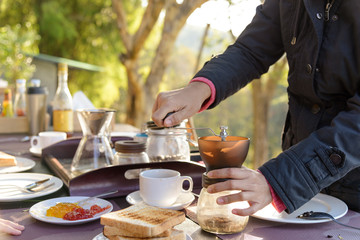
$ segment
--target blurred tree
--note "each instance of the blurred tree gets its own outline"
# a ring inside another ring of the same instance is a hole
[[[267,161],[269,160],[269,143],[268,139],[269,119],[269,112],[271,101],[274,96],[275,91],[279,83],[280,82],[286,80],[287,66],[287,61],[285,57],[283,57],[270,68],[269,72],[265,74],[259,79],[252,81],[251,86],[252,91],[253,109],[253,118],[254,130],[252,143],[254,148],[253,163],[253,168],[257,168]]]
[[[139,127],[150,117],[153,104],[170,58],[177,35],[184,25],[190,14],[203,3],[208,0],[188,0],[178,1],[174,0],[170,1],[162,0],[158,0],[148,1],[140,22],[137,27],[136,31],[132,33],[129,29],[129,24],[125,6],[126,1],[118,0],[113,0],[113,9],[117,16],[117,24],[120,36],[125,49],[120,55],[119,59],[126,69],[128,85],[127,110],[126,112],[127,122]],[[165,15],[162,19],[163,23],[161,37],[157,45],[152,41],[152,45],[157,47],[151,62],[149,71],[142,75],[139,71],[140,63],[140,55],[143,47],[163,10]]]
[[[105,71],[100,73],[88,72],[70,69],[69,78],[69,85],[71,92],[82,90],[94,102],[95,106],[105,107],[114,106],[125,111],[127,122],[139,126],[150,117],[152,105],[170,58],[176,36],[185,23],[189,15],[206,0],[167,1],[163,0],[146,1],[140,0],[121,1],[101,0],[88,1],[84,0],[2,0],[0,4],[0,19],[13,25],[25,21],[30,21],[41,37],[39,44],[40,53],[82,61],[97,65],[104,66]],[[127,87],[127,96],[119,96],[120,92],[125,93],[122,89]],[[117,64],[120,52],[121,66]],[[163,17],[159,14],[163,12]]]
[[[115,22],[116,16],[112,10],[112,4],[111,0],[95,0],[91,1],[81,0],[4,0],[0,2],[0,26],[7,25],[13,26],[27,22],[31,23],[31,29],[39,33],[41,38],[38,44],[40,53],[72,59],[97,65],[103,66],[105,70],[102,72],[92,72],[75,69],[70,69],[69,78],[69,86],[72,93],[81,89],[92,100],[97,107],[109,107],[113,106],[114,102],[119,99],[119,88],[126,87],[126,78],[125,73],[118,62],[118,53],[123,47],[118,35]],[[124,106],[119,105],[120,108]]]
[[[32,11],[33,7],[33,4],[31,0],[1,0],[0,3],[0,26],[6,26],[4,25],[15,26],[16,24],[20,24],[23,25],[28,22],[32,24],[34,24],[36,20]]]
[[[119,66],[117,58],[117,52],[122,51],[123,46],[120,40],[119,42],[115,22],[116,16],[112,10],[112,4],[111,0],[96,0],[92,1],[80,0],[50,0],[46,1],[38,0],[33,0],[41,39],[39,47],[41,53],[72,59],[97,65],[103,66],[104,72],[93,72],[71,69],[69,75],[69,86],[72,93],[81,90],[92,100],[95,106],[100,107],[112,107],[115,101],[119,99],[119,88],[126,86],[124,70]]]
[[[0,3],[0,76],[3,75],[10,84],[15,83],[15,79],[22,78],[28,79],[35,70],[35,66],[32,64],[32,58],[26,55],[25,53],[35,54],[39,52],[38,45],[40,37],[37,32],[36,26],[34,24],[34,15],[29,13],[29,9],[31,9],[31,5],[29,0],[2,0]]]
[[[35,65],[32,64],[32,58],[24,53],[34,54],[38,53],[37,42],[39,38],[35,30],[31,28],[31,23],[27,22],[24,27],[19,24],[12,26],[7,25],[0,28],[0,76],[4,76],[5,80],[6,80],[11,84],[15,84],[16,79],[27,79],[32,76],[32,75],[35,70]]]

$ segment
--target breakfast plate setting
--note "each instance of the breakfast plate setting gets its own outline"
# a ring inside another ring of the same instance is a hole
[[[99,219],[103,214],[111,212],[114,206],[108,201],[103,199],[98,198],[94,198],[87,201],[80,206],[85,209],[90,209],[92,205],[97,205],[103,208],[108,208],[103,211],[94,215],[94,216],[89,218],[77,220],[65,220],[61,218],[55,217],[46,216],[46,213],[49,208],[54,206],[58,203],[76,203],[89,197],[85,196],[73,196],[69,197],[62,197],[45,200],[34,205],[30,208],[29,212],[32,217],[40,221],[54,224],[63,225],[74,225],[81,224],[93,221]]]
[[[298,218],[297,217],[303,213],[312,211],[315,212],[323,212],[327,213],[331,215],[336,219],[343,217],[347,213],[348,209],[347,205],[341,200],[331,196],[319,193],[315,196],[308,202],[298,209],[290,214],[285,213],[287,212],[278,213],[272,205],[270,204],[261,210],[252,215],[253,217],[265,220],[276,222],[288,223],[297,224],[310,224],[326,222],[333,221],[330,219],[309,220]]]
[[[25,200],[39,197],[47,195],[57,191],[63,186],[62,180],[58,178],[48,174],[28,173],[10,173],[6,174],[0,174],[0,202],[8,202],[21,201]],[[25,191],[20,189],[27,185],[45,179],[50,179],[44,183],[40,187],[39,185],[38,191],[30,192]]]
[[[180,195],[177,199],[175,203],[168,207],[163,207],[165,208],[173,210],[180,210],[185,208],[191,204],[195,198],[193,194],[191,192],[181,193]],[[140,191],[136,191],[127,195],[126,199],[128,203],[133,205],[139,203],[144,201],[140,195]]]
[[[0,167],[0,173],[13,173],[26,171],[32,169],[35,165],[35,161],[32,160],[27,158],[20,157],[16,157],[16,166],[12,166]]]

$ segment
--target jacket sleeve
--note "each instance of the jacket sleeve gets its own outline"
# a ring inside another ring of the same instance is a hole
[[[267,0],[264,4],[257,7],[256,14],[252,21],[237,39],[235,43],[227,48],[224,53],[214,57],[204,65],[204,67],[193,77],[203,77],[212,81],[216,89],[216,95],[214,103],[209,107],[212,108],[219,104],[222,100],[235,93],[253,79],[259,78],[263,73],[267,72],[269,67],[279,59],[283,55],[284,51],[282,43],[279,18],[279,10],[278,1],[274,0]]]
[[[291,213],[305,203],[322,190],[343,177],[352,170],[360,166],[360,154],[359,150],[360,142],[360,95],[358,91],[352,98],[348,99],[346,109],[340,112],[333,120],[330,126],[324,127],[312,133],[311,135],[285,151],[275,158],[269,161],[259,168],[278,195],[287,207],[287,212]],[[353,186],[358,193],[360,186]]]

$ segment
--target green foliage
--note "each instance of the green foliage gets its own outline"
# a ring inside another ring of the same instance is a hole
[[[31,64],[33,59],[24,53],[33,54],[38,53],[37,41],[39,37],[35,31],[31,27],[31,23],[27,22],[24,27],[19,24],[12,26],[7,25],[0,28],[0,77],[2,74],[10,84],[14,84],[16,80],[22,78],[27,79],[32,76],[32,75],[35,70],[35,65]]]
[[[129,32],[134,34],[139,25],[141,21],[141,17],[138,16],[142,16],[145,9],[144,2],[145,1],[139,0],[132,0],[130,1],[123,1],[124,7],[125,12],[128,13],[127,16],[127,24]]]
[[[46,47],[57,49],[58,53],[62,55],[62,54],[67,53],[62,51],[62,45],[69,41],[75,41],[78,35],[76,28],[75,22],[70,18],[68,18],[70,11],[71,10],[66,8],[57,0],[45,2],[41,5],[41,17],[39,22],[41,35],[44,36],[42,40],[42,45],[45,41],[51,43]]]
[[[126,87],[126,80],[123,67],[119,64],[118,55],[122,50],[122,46],[116,25],[116,17],[112,10],[111,0],[100,1],[70,0],[55,0],[42,4],[41,11],[38,15],[40,29],[42,37],[39,47],[41,52],[51,55],[64,57],[101,66],[106,70],[100,73],[70,69],[69,78],[69,85],[71,92],[82,90],[97,107],[112,107],[115,102],[119,100],[119,87]],[[56,14],[50,11],[57,10]],[[53,32],[48,30],[53,28]]]
[[[1,0],[0,5],[0,24],[5,23],[12,26],[25,22],[31,22],[31,30],[37,31],[41,37],[38,46],[41,53],[75,60],[101,66],[106,70],[98,73],[70,68],[69,77],[69,85],[71,93],[82,90],[97,107],[123,107],[124,97],[119,94],[126,94],[127,81],[125,71],[118,59],[118,55],[124,51],[116,23],[116,15],[112,11],[112,0],[49,0],[45,1],[37,0]],[[145,8],[144,1],[140,0],[123,1],[130,32],[134,33],[140,23],[142,14]],[[158,40],[160,26],[157,26],[145,48],[141,53],[143,58],[140,74],[147,74],[149,70],[149,64],[155,50],[151,42]]]
[[[36,19],[33,11],[33,1],[31,0],[1,0],[0,3],[0,26],[6,26],[4,25],[14,26],[17,24],[31,23],[33,28],[36,21]]]

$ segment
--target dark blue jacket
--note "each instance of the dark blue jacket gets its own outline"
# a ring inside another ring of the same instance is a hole
[[[216,87],[216,98],[211,107],[215,106],[221,101],[236,92],[252,80],[258,78],[285,53],[289,64],[288,86],[289,108],[283,135],[283,152],[259,168],[286,206],[288,212],[293,212],[321,191],[344,200],[351,209],[360,211],[360,138],[360,0],[334,0],[327,17],[326,8],[327,0],[266,0],[264,4],[259,6],[252,22],[243,32],[234,44],[228,47],[224,53],[211,59],[196,75],[210,79]]]

